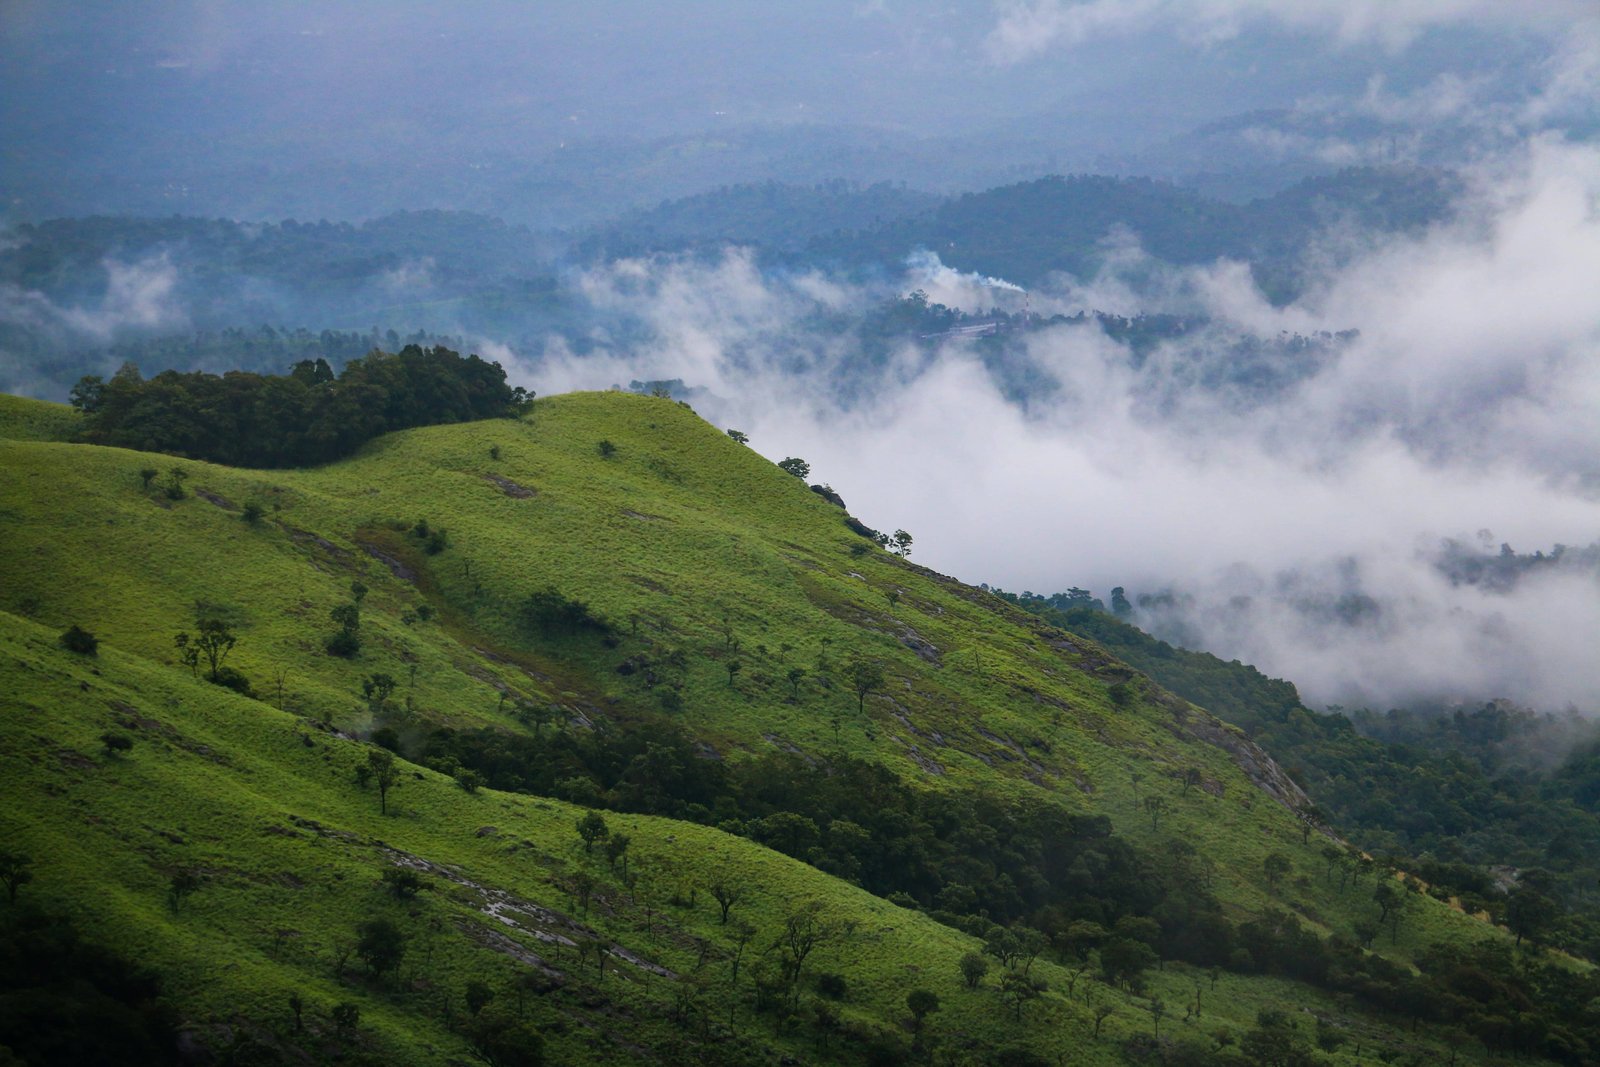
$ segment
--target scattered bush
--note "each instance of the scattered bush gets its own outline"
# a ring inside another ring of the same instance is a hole
[[[520,615],[525,626],[542,631],[546,635],[573,635],[583,630],[592,630],[604,635],[611,635],[613,627],[594,613],[586,602],[565,596],[551,586],[529,595],[521,608]]]
[[[169,472],[169,480],[164,489],[164,495],[170,500],[183,500],[187,494],[183,487],[183,483],[189,475],[182,467],[174,467]]]
[[[345,659],[353,658],[359,653],[361,646],[360,640],[355,632],[348,630],[341,630],[325,641],[325,650],[331,655]]]
[[[233,667],[220,667],[211,680],[216,684],[234,691],[243,696],[254,699],[256,695],[247,676]]]
[[[341,1032],[347,1034],[354,1031],[359,1023],[361,1013],[358,1004],[346,1001],[336,1005],[331,1009],[330,1016],[336,1027]]]
[[[67,650],[82,655],[97,656],[98,640],[93,634],[79,626],[74,624],[61,634],[59,638],[60,645]]]
[[[394,867],[384,871],[382,878],[385,889],[398,899],[410,899],[426,887],[424,881],[415,871],[408,868]]]

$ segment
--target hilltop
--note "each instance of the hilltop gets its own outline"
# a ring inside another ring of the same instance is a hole
[[[672,400],[608,392],[539,399],[524,416],[410,429],[372,439],[353,457],[313,469],[257,471],[72,442],[70,410],[11,398],[0,404],[0,639],[7,710],[0,722],[1,835],[32,862],[7,922],[36,907],[68,916],[87,938],[158,971],[191,1046],[275,1063],[347,1058],[405,1062],[547,1062],[915,1062],[937,1050],[957,1062],[1118,1062],[1140,1054],[1196,1063],[1272,1047],[1334,1063],[1517,1050],[1582,1062],[1585,1032],[1556,996],[1579,996],[1588,972],[1525,952],[1484,987],[1462,977],[1511,959],[1511,938],[1349,851],[1267,754],[1234,728],[1161,688],[1090,640],[888,551],[851,529],[844,509]],[[223,665],[184,656],[207,633],[231,638]],[[61,647],[73,625],[99,639],[95,654]],[[938,998],[925,1018],[906,1001],[918,989]],[[970,985],[960,963],[986,959],[989,974]],[[1478,1044],[1444,1023],[1466,1017]]]

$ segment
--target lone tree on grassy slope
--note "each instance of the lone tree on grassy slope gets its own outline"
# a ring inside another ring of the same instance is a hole
[[[778,462],[777,466],[788,473],[803,480],[809,477],[810,469],[809,464],[802,459],[795,457],[787,457],[783,460]]]
[[[379,672],[369,676],[363,680],[362,687],[363,695],[368,704],[370,713],[375,717],[381,716],[387,707],[388,700],[394,691],[397,683],[391,675]]]
[[[959,970],[969,989],[976,989],[989,970],[988,962],[980,955],[974,952],[968,952],[959,960]]]
[[[589,853],[596,842],[606,839],[609,835],[609,829],[603,817],[597,812],[591,811],[576,821],[577,832],[584,842],[585,853]]]
[[[745,898],[746,889],[723,878],[718,878],[710,883],[708,887],[709,891],[718,904],[720,911],[720,918],[722,926],[727,924],[730,910]]]
[[[398,966],[405,953],[405,938],[403,933],[390,919],[378,918],[358,925],[358,940],[355,950],[356,955],[364,962],[375,977],[380,978],[387,972]]]
[[[937,995],[925,989],[915,989],[907,994],[906,1003],[913,1016],[914,1022],[914,1029],[920,1031],[922,1027],[926,1016],[940,1010],[940,1003]]]
[[[396,763],[393,753],[381,748],[374,748],[367,753],[366,776],[375,784],[380,794],[380,813],[386,814],[386,793],[400,783],[400,770]]]
[[[847,665],[847,675],[858,698],[858,713],[864,713],[865,696],[881,688],[885,682],[885,674],[881,664],[875,660],[858,656],[852,658]]]
[[[174,643],[179,652],[181,661],[196,674],[203,659],[208,668],[207,680],[216,681],[220,670],[228,654],[237,643],[237,637],[222,620],[214,618],[202,618],[197,625],[198,633],[192,637],[187,631],[175,634]]]

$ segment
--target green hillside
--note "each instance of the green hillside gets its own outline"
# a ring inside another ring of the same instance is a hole
[[[525,1062],[535,1032],[550,1063],[675,1062],[992,1062],[1115,1063],[1147,1055],[1188,1063],[1279,1047],[1332,1064],[1534,1051],[1582,1063],[1583,1030],[1546,1023],[1520,986],[1470,987],[1462,973],[1513,952],[1506,934],[1369,867],[1317,826],[1297,788],[1242,734],[1135,673],[1090,641],[880,549],[848,529],[842,510],[672,400],[611,393],[541,399],[527,417],[412,430],[380,437],[351,459],[313,470],[251,471],[63,441],[65,409],[8,399],[0,410],[0,694],[1,837],[32,864],[6,922],[40,907],[70,917],[86,936],[160,972],[190,1041],[256,1063],[370,1057],[373,1062]],[[254,698],[207,681],[206,658],[187,665],[174,635],[205,631],[234,637],[220,677]],[[386,918],[405,942],[397,968],[360,948],[358,925]],[[1053,935],[1053,948],[1013,959],[994,922]],[[398,782],[383,796],[357,773],[393,751]],[[991,940],[988,977],[969,989],[957,964]],[[57,636],[75,624],[100,639],[97,656],[67,651]],[[610,834],[587,848],[575,826],[597,808]],[[917,1027],[905,998],[922,988],[940,1005]],[[1117,974],[1112,952],[1148,944],[1144,963]],[[1387,883],[1400,921],[1372,930]],[[1468,1035],[1441,1024],[1468,1016],[1486,1021]],[[1522,949],[1520,975],[1553,966]],[[725,924],[714,895],[738,895]],[[418,871],[420,892],[389,872]]]

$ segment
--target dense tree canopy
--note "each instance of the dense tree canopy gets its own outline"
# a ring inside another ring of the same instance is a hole
[[[300,362],[285,377],[236,372],[220,375],[166,371],[146,381],[133,365],[126,365],[107,382],[93,375],[82,379],[73,390],[72,403],[87,416],[83,436],[90,443],[183,455],[236,466],[257,467],[305,466],[340,458],[381,433],[414,427],[516,414],[529,398],[524,390],[508,386],[501,366],[440,347],[427,349],[412,345],[394,354],[377,351],[349,363],[337,377],[323,360]]]

